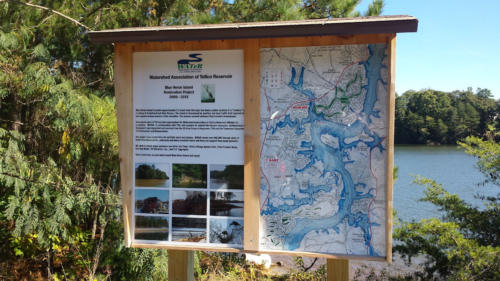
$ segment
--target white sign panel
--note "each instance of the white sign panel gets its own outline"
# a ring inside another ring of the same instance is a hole
[[[210,245],[242,247],[243,235],[243,187],[244,135],[243,50],[215,50],[211,51],[139,52],[133,53],[133,136],[134,212],[134,241],[146,243],[167,243],[193,245]]]

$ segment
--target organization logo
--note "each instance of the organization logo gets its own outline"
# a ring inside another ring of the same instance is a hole
[[[188,57],[192,59],[181,59],[177,61],[178,70],[182,72],[198,72],[202,70],[203,68],[203,64],[201,63],[203,59],[200,56],[203,54],[196,53],[192,53],[194,54],[189,54]]]

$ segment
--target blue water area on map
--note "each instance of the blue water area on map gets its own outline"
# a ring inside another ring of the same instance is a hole
[[[381,151],[385,150],[381,144],[384,138],[369,130],[365,123],[358,120],[351,124],[347,125],[334,122],[325,118],[323,113],[316,113],[313,109],[315,105],[315,95],[311,90],[303,88],[304,71],[305,67],[301,67],[297,83],[294,82],[297,75],[295,67],[292,67],[289,87],[310,99],[307,118],[291,120],[289,113],[271,129],[273,134],[280,129],[287,127],[294,128],[297,135],[304,134],[304,124],[310,124],[311,141],[302,141],[300,147],[305,149],[297,152],[298,155],[302,155],[308,158],[309,162],[301,169],[295,169],[296,174],[304,172],[318,162],[323,163],[324,170],[322,176],[329,172],[340,175],[343,185],[337,211],[333,216],[319,219],[303,218],[296,219],[294,228],[284,237],[284,249],[289,250],[294,250],[298,248],[305,235],[313,231],[324,232],[331,228],[338,233],[340,231],[338,225],[345,220],[349,226],[362,228],[365,243],[369,255],[374,256],[378,255],[374,250],[371,244],[370,222],[367,214],[360,212],[352,213],[351,208],[354,201],[374,197],[370,192],[364,193],[356,191],[356,186],[367,186],[363,183],[355,183],[349,171],[345,168],[346,164],[354,162],[348,159],[348,150],[354,148],[361,142],[365,143],[371,150],[377,148]],[[385,84],[381,77],[381,69],[386,67],[383,63],[386,49],[386,45],[369,45],[369,58],[361,63],[365,68],[367,83],[364,87],[366,94],[362,110],[367,122],[371,123],[371,116],[378,117],[378,112],[373,110],[377,99],[377,86],[379,82]],[[333,189],[334,183],[330,185],[320,185],[316,186],[309,184],[307,188],[299,190],[302,195],[307,193],[308,197],[297,198],[293,195],[281,198],[294,203],[273,206],[268,199],[265,207],[262,211],[261,215],[271,215],[278,212],[288,213],[304,205],[311,205],[315,200],[313,196],[320,191],[329,192]],[[321,142],[321,135],[329,135],[338,139],[338,149]],[[345,139],[357,136],[362,132],[369,136],[370,141],[360,140],[345,144]],[[338,184],[338,177],[334,185]],[[376,190],[373,186],[370,191]],[[378,224],[371,222],[372,226]]]

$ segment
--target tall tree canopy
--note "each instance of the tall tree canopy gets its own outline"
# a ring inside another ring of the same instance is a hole
[[[287,0],[162,0],[32,1],[0,0],[0,239],[5,242],[0,244],[0,278],[15,279],[101,279],[142,280],[163,278],[162,254],[157,251],[124,249],[122,240],[121,209],[119,188],[118,147],[113,84],[112,45],[92,45],[87,38],[87,31],[126,27],[276,20],[360,16],[356,8],[361,0],[319,0],[309,1]],[[377,15],[381,13],[383,1],[374,0],[363,15]]]
[[[486,89],[477,89],[475,93],[470,88],[465,91],[444,92],[432,90],[408,91],[396,98],[396,126],[395,139],[396,143],[411,144],[425,144],[429,143],[440,144],[456,144],[456,142],[468,136],[485,136],[488,130],[488,125],[496,125],[493,123],[498,122],[498,114],[500,106],[500,102],[493,99],[490,91]]]

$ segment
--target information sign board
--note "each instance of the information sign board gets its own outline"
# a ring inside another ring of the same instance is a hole
[[[242,249],[243,242],[243,180],[244,142],[243,93],[243,50],[212,50],[205,51],[137,52],[133,54],[133,171],[134,179],[133,206],[134,214],[132,223],[135,242],[197,245],[222,244]]]
[[[337,19],[260,23],[248,23],[123,29],[88,33],[93,41],[103,43],[115,42],[115,87],[120,147],[120,163],[126,245],[132,247],[164,248],[174,250],[202,250],[232,252],[272,253],[344,259],[392,260],[392,181],[394,141],[394,106],[395,41],[397,32],[415,32],[418,20],[408,15],[351,19]]]

